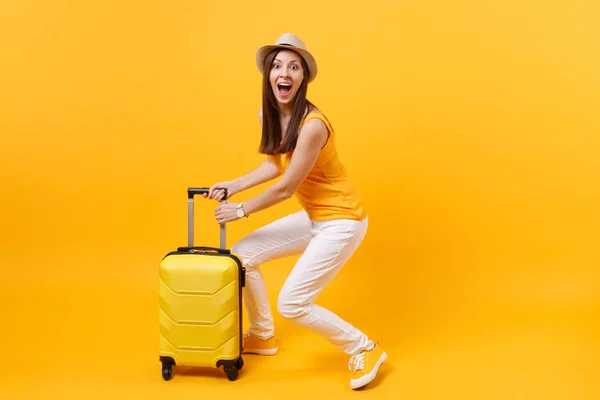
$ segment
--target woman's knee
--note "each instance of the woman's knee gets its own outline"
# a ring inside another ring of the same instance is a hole
[[[279,294],[277,304],[277,309],[280,315],[286,318],[290,319],[297,318],[307,313],[308,305],[302,302],[298,297],[293,295],[290,291],[283,288]]]
[[[231,247],[231,253],[236,255],[240,257],[244,265],[247,269],[252,268],[256,266],[253,262],[255,257],[254,256],[253,245],[251,240],[248,240],[248,236],[243,238]]]

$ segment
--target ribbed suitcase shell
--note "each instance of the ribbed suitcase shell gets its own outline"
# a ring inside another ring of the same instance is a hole
[[[191,253],[187,251],[180,251],[167,254],[160,263],[159,274],[159,316],[160,336],[159,355],[164,366],[165,360],[179,366],[216,367],[223,365],[230,380],[234,380],[243,363],[241,359],[242,343],[242,291],[244,272],[240,258],[233,254],[223,254],[216,251],[202,250]],[[236,371],[230,371],[234,364]]]

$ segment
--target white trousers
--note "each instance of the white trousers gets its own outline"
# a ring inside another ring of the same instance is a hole
[[[243,296],[250,323],[249,332],[263,339],[268,339],[274,335],[274,324],[265,284],[260,268],[262,264],[279,258],[301,254],[279,293],[277,308],[282,316],[318,333],[347,354],[353,355],[373,346],[365,334],[330,311],[314,303],[321,290],[329,283],[348,260],[364,239],[368,224],[368,217],[361,221],[351,220],[311,221],[304,210],[282,218],[263,227],[245,237],[232,247],[231,251],[241,257],[246,268],[246,283]]]

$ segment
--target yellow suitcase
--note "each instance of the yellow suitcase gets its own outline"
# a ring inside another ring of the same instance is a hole
[[[162,259],[159,269],[159,323],[160,331],[159,358],[162,364],[162,375],[165,380],[171,380],[174,366],[203,367],[222,368],[230,381],[237,379],[239,370],[243,367],[242,350],[242,288],[245,284],[245,269],[240,258],[226,249],[226,239],[225,224],[220,225],[220,248],[194,246],[194,196],[208,192],[208,188],[188,188],[188,246],[169,253]]]

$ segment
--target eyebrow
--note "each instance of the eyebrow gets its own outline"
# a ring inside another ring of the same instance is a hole
[[[291,61],[291,63],[295,62],[299,62],[301,60],[295,59]],[[276,62],[283,62],[279,59],[275,59]]]

